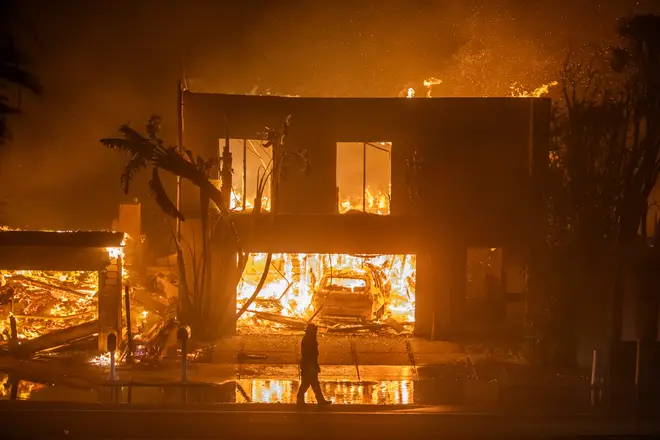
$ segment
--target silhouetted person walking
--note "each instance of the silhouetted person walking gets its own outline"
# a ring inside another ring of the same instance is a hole
[[[322,393],[318,377],[320,370],[318,362],[318,353],[317,326],[309,323],[305,330],[305,334],[302,340],[301,347],[301,359],[300,363],[301,383],[297,395],[297,405],[304,405],[304,397],[307,390],[311,386],[319,405],[326,405],[332,403],[325,399]]]

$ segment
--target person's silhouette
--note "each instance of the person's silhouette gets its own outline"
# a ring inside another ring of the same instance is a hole
[[[305,334],[302,340],[301,347],[301,358],[300,363],[301,383],[297,395],[297,405],[304,405],[304,397],[307,390],[311,386],[319,405],[326,405],[332,403],[325,399],[322,393],[318,377],[320,370],[318,358],[317,326],[309,323],[305,330]]]

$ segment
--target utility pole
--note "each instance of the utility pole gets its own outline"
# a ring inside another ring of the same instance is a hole
[[[179,79],[178,88],[178,98],[177,107],[178,121],[177,134],[177,147],[180,153],[184,152],[183,151],[183,83]],[[180,176],[176,176],[176,208],[180,213],[181,210],[182,180]],[[178,217],[176,220],[176,236],[178,241],[181,242],[181,222]]]
[[[178,118],[177,135],[177,147],[179,154],[183,154],[183,92],[184,86],[182,80],[180,79],[178,84],[177,103],[177,114]],[[183,312],[185,290],[182,283],[179,283],[178,288],[178,307],[177,318],[180,319]],[[179,212],[181,212],[182,180],[177,174],[176,179],[176,207]],[[176,220],[176,239],[180,245],[181,242],[182,234],[181,221],[178,217]]]

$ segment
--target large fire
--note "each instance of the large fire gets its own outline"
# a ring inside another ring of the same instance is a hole
[[[98,272],[63,272],[20,270],[18,271],[0,271],[0,282],[7,296],[2,302],[9,308],[6,318],[0,322],[0,331],[6,339],[9,335],[8,317],[12,315],[17,319],[18,339],[31,339],[56,330],[65,328],[93,320],[97,318],[96,294],[98,290]]]
[[[99,287],[98,271],[46,271],[25,269],[12,271],[0,270],[0,308],[2,315],[0,322],[0,339],[9,339],[10,335],[9,317],[14,315],[17,325],[17,338],[22,339],[32,339],[54,331],[95,320],[98,316],[97,295]],[[123,248],[129,236],[125,236],[120,248],[107,248],[108,256],[112,259],[123,257]],[[129,276],[125,264],[122,268],[122,275],[125,280]]]
[[[288,317],[306,321],[320,313],[316,319],[330,326],[341,320],[361,317],[357,314],[343,313],[324,315],[323,306],[328,312],[334,306],[320,299],[319,292],[331,286],[349,302],[356,297],[355,293],[369,291],[376,312],[370,316],[372,302],[365,304],[367,319],[357,319],[361,321],[383,322],[390,317],[403,325],[414,323],[416,260],[415,255],[367,255],[329,254],[285,254],[274,254],[265,283],[256,300],[241,318],[239,324],[254,326],[273,326],[273,316]],[[266,254],[251,254],[237,292],[238,307],[242,306],[255,291],[264,270]],[[251,312],[266,312],[262,316]]]

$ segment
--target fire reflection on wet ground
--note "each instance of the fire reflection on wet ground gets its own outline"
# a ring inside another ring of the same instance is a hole
[[[299,382],[294,380],[244,379],[228,382],[221,386],[203,388],[199,387],[189,392],[190,403],[278,403],[290,404],[295,403]],[[363,382],[335,381],[321,382],[323,394],[335,404],[385,405],[408,405],[414,403],[414,386],[412,381],[401,380]],[[22,380],[16,381],[18,391],[12,398],[12,383],[7,375],[0,375],[0,400],[11,400],[58,401],[80,401],[87,402],[104,400],[102,390],[86,389],[78,389],[50,384],[43,384]],[[136,403],[150,403],[155,404],[174,403],[180,395],[179,389],[137,386],[131,387],[132,400]],[[306,403],[317,403],[311,388],[306,396]],[[120,397],[128,398],[128,387],[122,387]]]
[[[436,379],[418,380],[403,380],[373,381],[321,380],[321,387],[325,397],[340,407],[344,405],[416,408],[422,406],[440,408],[444,411],[493,411],[562,412],[589,411],[595,408],[587,388],[575,385],[567,386],[526,386],[503,387],[494,381]],[[16,379],[0,373],[0,400],[25,400],[90,404],[91,403],[151,405],[195,405],[236,404],[248,409],[250,404],[295,404],[299,380],[287,379],[242,379],[183,387],[174,383],[166,384],[119,386],[112,387],[107,385],[73,386],[69,384],[45,384]],[[311,404],[316,402],[311,388],[306,395],[306,402]]]
[[[414,389],[412,381],[402,380],[391,380],[389,381],[361,382],[335,381],[321,383],[321,388],[325,397],[337,404],[388,405],[406,405],[414,403]],[[241,386],[250,398],[250,403],[296,403],[296,398],[299,382],[290,380],[258,380],[240,380],[236,383]],[[306,403],[317,403],[311,388],[306,395]],[[236,403],[248,403],[241,392],[237,389],[236,398]]]

